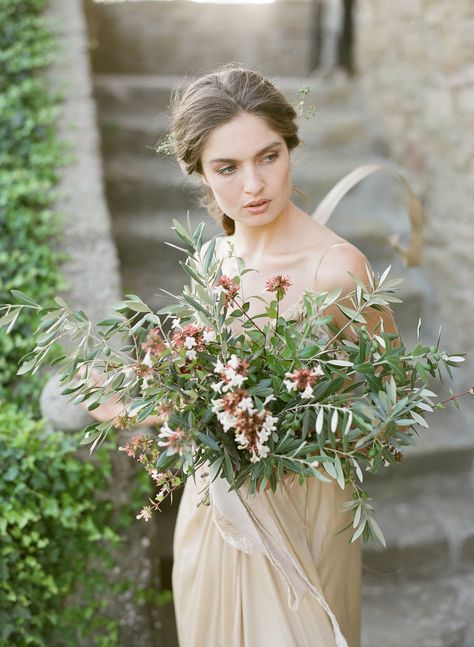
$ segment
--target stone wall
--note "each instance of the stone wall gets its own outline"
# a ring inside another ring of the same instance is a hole
[[[93,65],[96,73],[118,74],[196,74],[207,71],[210,61],[214,66],[234,60],[250,66],[263,62],[259,67],[264,73],[303,76],[310,72],[311,36],[314,22],[313,3],[306,0],[250,5],[204,3],[185,0],[163,1],[137,0],[130,2],[96,3],[91,0],[85,0],[90,26]],[[93,41],[100,43],[100,47],[96,48]]]
[[[62,233],[58,245],[68,258],[61,266],[61,270],[70,287],[60,294],[73,309],[83,309],[95,324],[111,312],[109,308],[123,297],[118,256],[111,230],[110,216],[104,193],[102,163],[89,57],[89,43],[81,0],[50,0],[46,14],[49,28],[56,34],[59,50],[47,76],[48,87],[62,94],[61,115],[57,123],[59,138],[68,144],[72,159],[60,169],[55,210],[62,214]],[[160,564],[153,547],[157,542],[157,527],[132,518],[121,547],[116,553],[116,566],[111,576],[111,581],[129,582],[125,590],[110,598],[108,611],[120,624],[119,645],[162,645],[158,604],[137,603],[136,593],[145,590],[157,590],[160,585]],[[81,430],[93,420],[92,416],[61,393],[64,388],[60,383],[57,369],[53,369],[41,396],[41,411],[50,427],[67,431]],[[113,456],[113,472],[109,494],[117,511],[128,503],[137,480],[138,465],[117,450]],[[77,452],[85,460],[90,460],[88,445]],[[122,432],[117,444],[126,442],[126,432]],[[85,642],[77,647],[89,647],[89,643]],[[62,340],[66,347],[70,346],[69,340]]]
[[[424,203],[427,217],[424,232],[424,264],[433,280],[434,293],[437,297],[437,328],[442,325],[441,345],[448,350],[469,352],[471,357],[460,372],[467,387],[473,380],[474,342],[472,332],[474,325],[474,159],[474,62],[472,44],[474,33],[474,6],[471,0],[400,0],[396,3],[389,0],[359,0],[356,13],[356,60],[374,138],[388,154],[412,174],[415,186]]]

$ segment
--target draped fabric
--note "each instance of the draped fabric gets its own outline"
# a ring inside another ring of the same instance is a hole
[[[336,536],[336,532],[351,523],[351,512],[339,512],[339,504],[351,498],[349,486],[342,490],[335,481],[324,483],[315,477],[307,479],[301,485],[296,477],[287,477],[274,493],[270,490],[243,497],[256,516],[264,542],[270,542],[263,552],[253,531],[246,535],[241,535],[242,525],[234,525],[243,508],[232,509],[232,498],[222,512],[219,506],[225,502],[227,488],[223,479],[215,479],[225,485],[211,505],[198,505],[209,482],[209,473],[203,466],[198,471],[195,483],[191,476],[186,482],[179,508],[174,537],[173,594],[180,647],[264,647],[268,645],[282,647],[360,647],[361,613],[361,551],[360,540],[350,544],[351,527]]]

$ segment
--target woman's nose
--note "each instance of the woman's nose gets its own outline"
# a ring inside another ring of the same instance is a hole
[[[244,178],[244,189],[246,193],[252,194],[256,194],[263,188],[264,184],[259,175],[256,169],[252,167],[252,168],[246,170]]]

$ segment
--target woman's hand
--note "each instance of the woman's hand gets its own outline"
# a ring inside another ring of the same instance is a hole
[[[83,402],[79,403],[91,416],[100,421],[110,420],[123,413],[124,407],[123,403],[120,403],[118,395],[114,395],[110,399],[103,403],[98,407],[90,411],[87,402]],[[102,372],[97,369],[93,368],[89,372],[89,386],[95,386],[103,384],[106,378]],[[83,380],[85,373],[85,366],[81,366],[77,372],[76,376]]]
[[[98,407],[90,411],[86,402],[79,403],[91,416],[100,421],[111,420],[124,413],[125,405],[120,400],[119,395],[113,395],[111,398],[103,403]],[[106,378],[102,372],[94,368],[89,373],[89,382],[90,386],[94,386],[104,384]],[[135,425],[136,427],[145,426],[150,426],[162,424],[163,420],[162,415],[149,415],[143,420]],[[81,366],[76,375],[82,379],[85,373],[85,367]]]

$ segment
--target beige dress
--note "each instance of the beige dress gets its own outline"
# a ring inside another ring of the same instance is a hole
[[[273,493],[271,489],[250,496],[245,489],[238,501],[236,491],[227,495],[224,479],[218,478],[220,491],[210,505],[198,504],[203,497],[203,489],[211,478],[203,465],[195,482],[192,477],[187,479],[179,507],[174,537],[174,561],[172,575],[174,605],[180,647],[347,647],[360,647],[361,619],[361,547],[359,539],[351,544],[349,540],[354,530],[351,526],[335,537],[335,533],[351,523],[351,511],[339,511],[339,504],[351,499],[352,489],[348,484],[343,491],[336,482],[324,483],[315,477],[307,478],[301,486],[297,478],[286,479]]]

